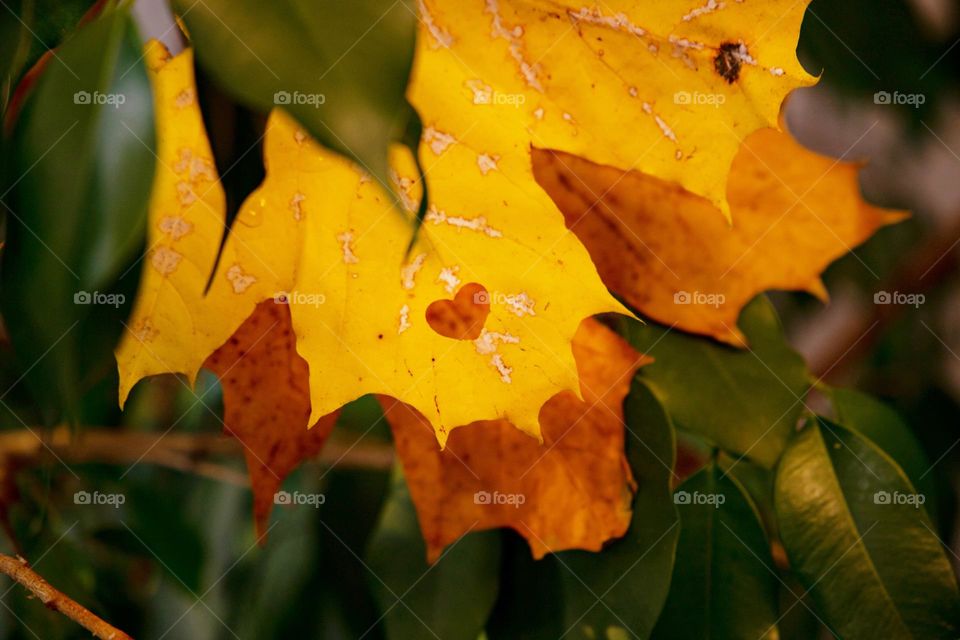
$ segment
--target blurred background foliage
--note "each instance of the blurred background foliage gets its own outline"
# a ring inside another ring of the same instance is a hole
[[[398,535],[412,541],[405,551],[374,535],[392,483],[389,459],[364,467],[330,464],[330,457],[305,464],[284,483],[287,491],[322,492],[329,497],[321,508],[277,508],[266,545],[256,544],[241,456],[180,456],[168,464],[140,463],[115,450],[116,460],[61,459],[55,443],[41,445],[29,435],[6,453],[0,467],[0,550],[24,555],[51,582],[135,637],[210,639],[237,637],[382,638],[389,624],[407,628],[394,612],[386,624],[381,613],[392,591],[361,561],[376,542],[410,556],[401,571],[423,572],[422,548],[409,530],[409,505],[396,504]],[[866,196],[878,204],[912,210],[912,220],[881,231],[865,245],[832,266],[824,278],[834,300],[827,308],[805,294],[771,294],[791,342],[814,372],[832,385],[854,387],[882,398],[902,415],[934,469],[923,481],[935,487],[934,515],[942,537],[954,550],[959,548],[956,508],[960,451],[960,296],[955,246],[960,238],[960,6],[948,0],[812,0],[804,22],[798,53],[809,71],[823,73],[819,86],[793,94],[785,111],[788,125],[802,143],[832,156],[870,160],[861,177]],[[91,358],[78,367],[75,422],[103,432],[220,434],[223,404],[215,377],[205,373],[193,391],[182,380],[164,375],[138,385],[122,414],[116,403],[117,375],[109,346],[117,323],[97,319],[83,339]],[[493,606],[490,638],[557,637],[566,629],[559,605],[563,570],[554,562],[533,562],[522,539],[503,531],[487,564],[500,569],[501,592],[439,574],[416,586],[429,598],[432,590],[463,588],[476,607]],[[0,89],[0,106],[7,107],[16,85],[45,52],[61,45],[93,3],[88,0],[6,0],[0,13],[0,55],[8,81]],[[5,330],[0,354],[0,439],[50,422],[23,358],[15,358]],[[230,166],[257,137],[263,117],[235,105],[201,74],[200,95],[220,166]],[[0,638],[88,638],[87,633],[65,618],[50,613],[17,586],[0,592]],[[342,439],[361,438],[375,452],[389,447],[389,433],[376,403],[365,397],[347,408],[336,430]],[[743,461],[730,477],[759,505],[758,517],[770,527],[769,472]],[[779,628],[783,638],[811,638],[826,633],[807,607],[790,607]],[[226,184],[229,202],[239,203],[261,177],[260,164],[243,163]],[[917,308],[873,305],[877,291],[923,292],[927,300]],[[114,275],[126,274],[116,290],[129,293],[116,315],[128,312],[137,275],[137,258],[126,255]],[[75,491],[121,492],[127,499],[118,507],[74,504]],[[923,94],[926,102],[918,109],[874,104],[877,91]],[[681,433],[681,464],[702,458],[698,444]],[[731,461],[722,455],[694,478],[697,483]],[[4,220],[16,205],[5,200],[12,178],[4,171]],[[785,576],[780,591],[787,610],[792,578]],[[13,144],[5,134],[2,161],[9,166]],[[446,615],[471,616],[470,603]],[[5,315],[23,310],[4,306]]]

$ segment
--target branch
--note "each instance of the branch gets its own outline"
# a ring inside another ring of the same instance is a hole
[[[133,640],[129,635],[117,629],[72,599],[53,587],[41,576],[32,570],[23,558],[0,554],[0,571],[25,587],[47,607],[63,614],[89,631],[96,637],[105,640]]]
[[[197,434],[171,433],[166,435],[120,429],[84,428],[78,433],[73,433],[66,427],[57,427],[51,431],[35,428],[0,433],[0,461],[5,458],[34,458],[51,452],[65,461],[77,463],[100,463],[131,465],[140,462],[158,465],[240,486],[250,486],[246,474],[213,461],[217,458],[235,458],[243,455],[243,445],[236,439],[218,434],[201,433]],[[329,439],[320,455],[314,458],[318,463],[350,468],[390,469],[393,459],[393,449],[389,444],[356,442],[345,436],[334,436]]]

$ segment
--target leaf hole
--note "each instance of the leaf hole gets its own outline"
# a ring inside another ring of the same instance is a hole
[[[435,332],[445,337],[461,340],[474,340],[480,336],[485,322],[489,314],[489,293],[483,285],[476,283],[467,283],[459,289],[452,300],[435,300],[426,309],[426,321]]]

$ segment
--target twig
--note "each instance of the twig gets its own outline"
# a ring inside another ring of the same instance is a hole
[[[66,427],[58,427],[50,431],[34,428],[0,433],[0,463],[5,458],[33,458],[52,452],[65,461],[76,463],[132,464],[138,462],[158,465],[241,486],[250,486],[245,474],[212,460],[221,457],[236,458],[243,454],[243,445],[235,439],[217,434],[195,434],[173,433],[161,437],[160,434],[119,429],[93,428],[85,427],[78,433],[73,433]],[[393,448],[385,443],[355,443],[348,438],[335,436],[330,438],[320,455],[313,459],[322,464],[335,464],[342,468],[390,469],[393,459]]]
[[[69,597],[52,586],[41,576],[31,569],[23,558],[0,554],[0,572],[4,573],[26,588],[47,607],[63,614],[89,631],[96,637],[105,640],[132,640],[131,636],[117,629]]]

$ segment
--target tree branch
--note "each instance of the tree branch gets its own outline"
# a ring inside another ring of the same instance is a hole
[[[4,573],[26,588],[47,607],[63,614],[89,631],[96,637],[105,640],[132,640],[131,636],[117,629],[51,585],[41,576],[31,569],[23,558],[0,554],[0,572]]]
[[[0,460],[14,458],[28,459],[51,453],[65,461],[76,463],[99,463],[131,465],[140,462],[158,465],[241,486],[250,486],[246,474],[214,461],[217,458],[235,458],[243,455],[243,445],[238,440],[218,434],[201,433],[197,434],[171,433],[166,435],[120,429],[84,428],[78,433],[73,433],[66,427],[56,427],[53,431],[34,428],[0,433]],[[332,436],[320,454],[313,459],[319,463],[349,468],[389,469],[393,460],[393,448],[387,444],[357,441],[345,436]]]

